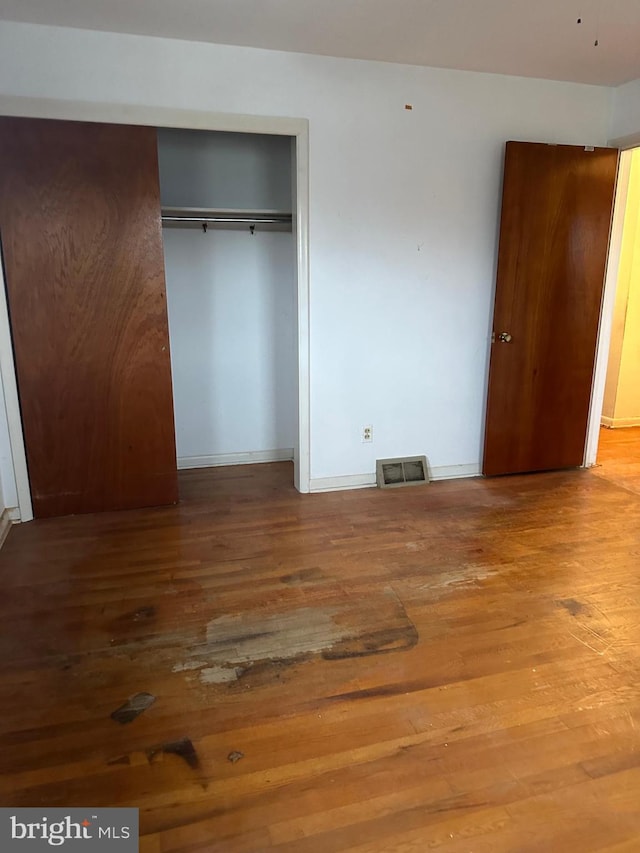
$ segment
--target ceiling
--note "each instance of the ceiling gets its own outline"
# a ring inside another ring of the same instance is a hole
[[[614,86],[640,77],[640,0],[0,0],[0,19],[192,40],[343,57],[488,72]]]

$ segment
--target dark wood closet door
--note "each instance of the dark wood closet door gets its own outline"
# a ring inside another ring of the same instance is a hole
[[[0,230],[34,514],[42,517],[168,504],[178,500],[172,392],[160,214],[156,132],[151,128],[73,122],[0,118]]]

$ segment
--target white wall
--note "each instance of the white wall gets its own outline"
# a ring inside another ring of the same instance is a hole
[[[627,140],[629,144],[640,145],[640,78],[618,87],[612,91],[611,123],[610,127],[609,138],[613,140]]]
[[[194,230],[165,229],[164,238],[178,460],[180,466],[216,463],[219,455],[293,449],[295,442],[295,289],[294,248],[292,234],[209,230],[206,235]]]
[[[600,145],[607,141],[609,128],[609,90],[598,87],[177,41],[4,23],[0,30],[0,94],[189,108],[230,113],[307,117],[310,125],[310,202],[311,468],[314,479],[373,473],[375,458],[425,452],[434,466],[448,473],[454,465],[477,469],[480,461],[504,140],[510,139]],[[363,424],[374,424],[374,444],[362,444],[360,436]]]
[[[161,199],[164,206],[233,208],[254,210],[269,209],[291,212],[291,137],[272,135],[159,129],[158,140]]]
[[[6,507],[13,508],[17,507],[18,503],[9,439],[8,424],[6,415],[2,379],[0,375],[0,515]]]
[[[238,454],[262,454],[262,458],[291,458],[296,439],[295,246],[292,234],[256,230],[253,236],[246,225],[240,230],[164,229],[164,239],[178,461],[179,467],[221,463]],[[162,206],[244,209],[276,209],[291,212],[291,141],[289,137],[161,129],[159,133],[159,159]]]
[[[5,402],[5,394],[2,376],[0,372],[0,515],[6,507],[14,511],[13,515],[16,519],[18,515],[17,509],[18,503],[17,486],[13,462],[9,433],[9,424]],[[11,345],[9,340],[7,315],[5,310],[3,323],[7,323],[7,328],[0,328],[0,334],[5,342],[3,368],[7,362],[12,362],[11,356],[7,353]],[[5,284],[3,270],[0,264],[0,300],[5,300]]]

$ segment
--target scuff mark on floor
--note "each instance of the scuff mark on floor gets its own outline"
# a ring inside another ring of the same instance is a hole
[[[135,621],[142,621],[154,618],[156,614],[156,610],[154,606],[145,606],[138,609],[131,614],[131,618]]]
[[[157,755],[160,753],[172,755],[176,755],[184,760],[191,769],[198,769],[200,765],[197,752],[190,738],[185,737],[175,741],[167,742],[155,747],[150,748],[146,752],[149,763],[153,763]]]
[[[200,679],[203,684],[217,684],[231,682],[237,680],[243,670],[239,668],[220,666],[207,666],[200,671]]]
[[[130,765],[131,761],[129,755],[122,755],[107,760],[106,764],[110,766],[117,765]]]
[[[434,571],[429,571],[428,575],[416,585],[420,591],[427,590],[445,593],[473,586],[498,574],[499,569],[476,564],[470,563],[460,566]]]
[[[316,583],[321,582],[327,578],[320,568],[314,567],[315,568],[304,569],[297,572],[281,576],[280,581],[284,584],[291,586],[295,586],[310,583]]]
[[[141,692],[130,697],[124,704],[114,711],[110,715],[113,720],[121,724],[126,724],[131,722],[151,706],[155,702],[156,698],[154,695],[146,692]]]
[[[200,669],[207,666],[207,661],[201,660],[192,660],[181,663],[175,664],[172,668],[172,672],[177,672],[190,671]]]
[[[333,660],[404,651],[417,645],[418,633],[396,592],[390,587],[367,597],[360,594],[348,595],[341,586],[331,584],[322,606],[295,607],[276,613],[255,609],[239,613],[223,615],[209,621],[204,642],[190,648],[193,658],[174,664],[173,672],[200,670],[199,677],[203,684],[230,684],[249,675],[270,678],[278,677],[283,668],[316,657]]]
[[[331,660],[359,657],[387,652],[400,651],[410,649],[418,643],[418,632],[412,622],[407,625],[389,629],[382,629],[337,643],[331,648],[322,652],[323,659]]]
[[[588,613],[588,608],[584,603],[572,598],[557,600],[557,604],[569,612],[574,617]]]

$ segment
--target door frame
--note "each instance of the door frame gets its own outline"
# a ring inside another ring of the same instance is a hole
[[[293,230],[296,242],[297,276],[297,439],[294,451],[294,485],[300,493],[310,492],[310,395],[309,238],[309,123],[307,119],[220,113],[174,108],[33,98],[0,95],[0,115],[22,117],[202,130],[293,136],[295,155],[295,196],[296,206]],[[0,265],[0,371],[3,382],[11,449],[21,521],[30,521],[33,515],[20,408],[2,265]]]
[[[592,390],[587,430],[583,468],[593,467],[596,462],[606,381],[618,276],[631,163],[631,150],[640,146],[640,133],[620,139],[610,141],[608,146],[620,148],[620,156],[614,201],[607,262],[592,384]]]

